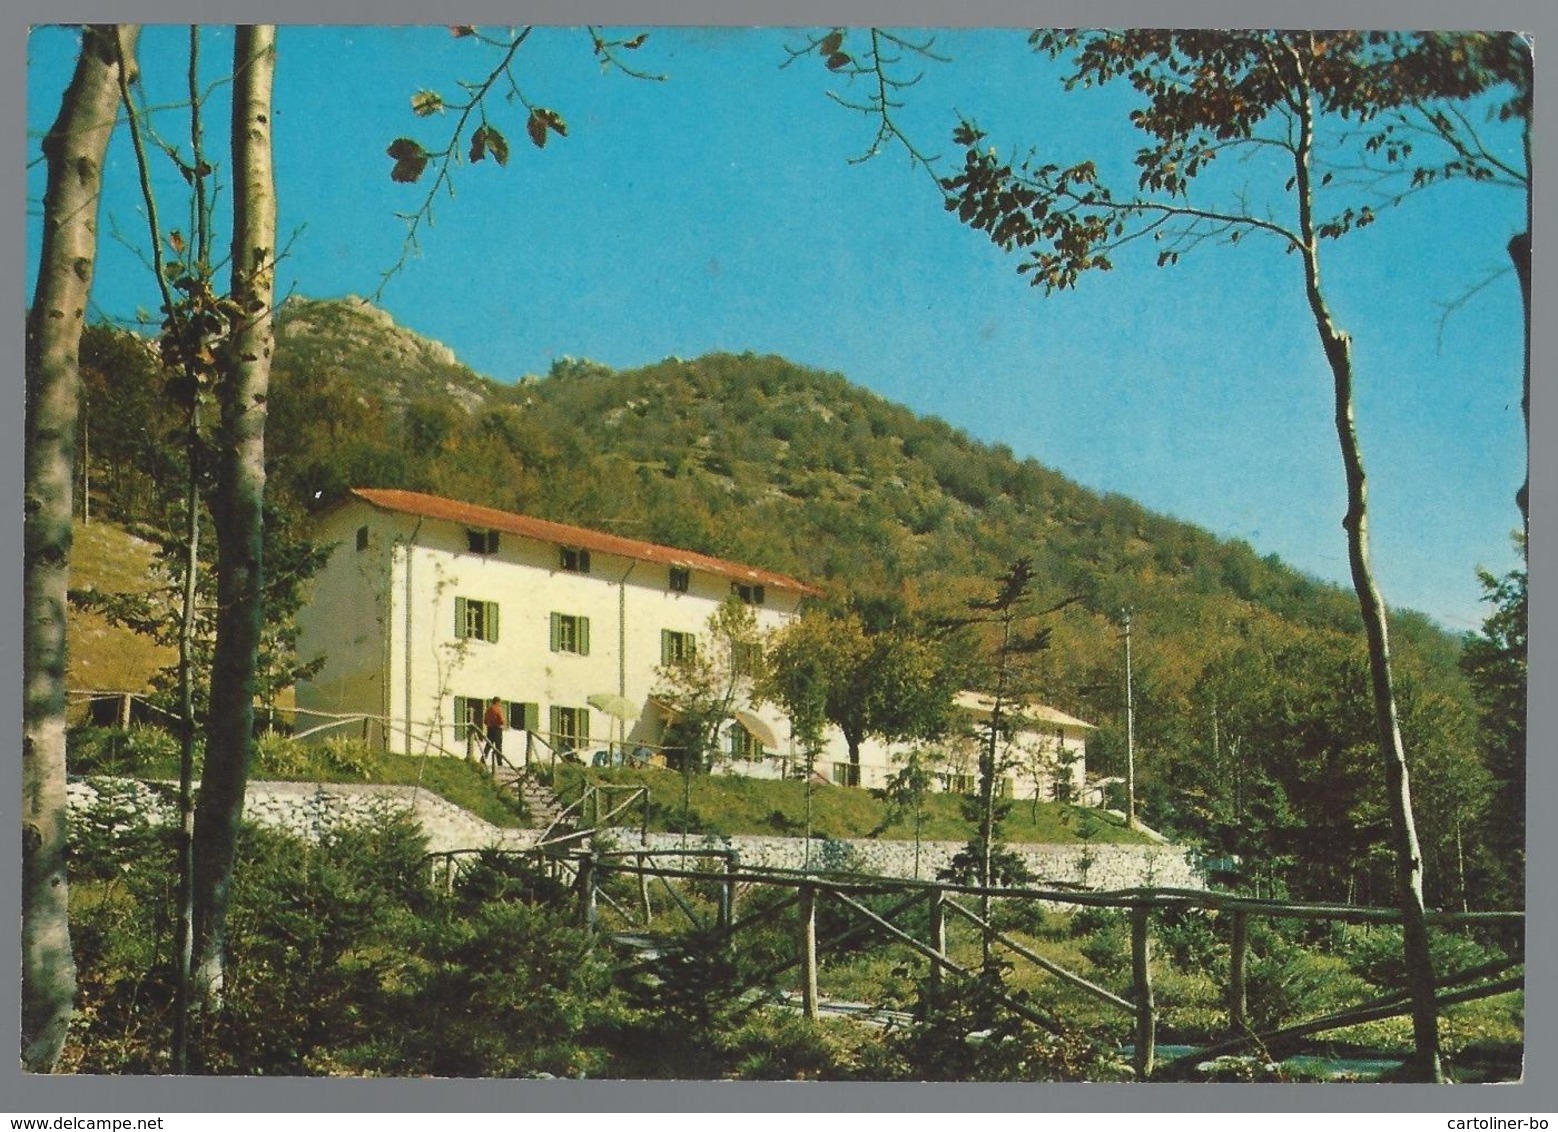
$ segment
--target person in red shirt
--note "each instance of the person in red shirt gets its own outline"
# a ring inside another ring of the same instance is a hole
[[[506,720],[499,697],[493,696],[486,709],[483,720],[486,734],[487,747],[495,767],[501,755]]]

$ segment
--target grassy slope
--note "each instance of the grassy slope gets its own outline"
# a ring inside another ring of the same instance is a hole
[[[805,831],[805,784],[793,781],[768,781],[729,776],[693,777],[687,804],[696,832],[724,835],[800,835]],[[812,791],[812,835],[850,840],[871,837],[902,840],[914,838],[913,815],[890,815],[887,803],[871,791],[818,784]],[[1079,831],[1086,831],[1094,843],[1143,843],[1147,837],[1124,829],[1119,820],[1099,811],[1052,803],[1032,804],[1019,800],[1002,826],[1002,838],[1013,843],[1064,843],[1080,841]],[[677,772],[653,769],[596,770],[566,764],[558,768],[557,792],[567,802],[579,797],[582,781],[648,785],[651,799],[650,829],[680,829],[685,781]],[[975,827],[961,815],[958,795],[934,794],[927,798],[920,832],[923,840],[967,842]],[[623,825],[639,821],[637,810],[623,816]]]
[[[71,609],[69,627],[68,686],[74,690],[109,691],[144,691],[154,671],[176,661],[176,652],[131,631],[113,625],[96,612]],[[107,593],[147,592],[158,585],[153,545],[110,523],[96,521],[75,526],[71,569],[73,589],[93,589]]]

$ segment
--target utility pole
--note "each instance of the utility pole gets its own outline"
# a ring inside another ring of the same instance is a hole
[[[1132,829],[1136,828],[1134,757],[1134,720],[1131,649],[1131,609],[1122,610],[1125,652],[1127,735],[1126,811],[1127,827]]]

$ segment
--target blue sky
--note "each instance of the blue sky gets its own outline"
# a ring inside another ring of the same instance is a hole
[[[388,283],[379,302],[403,325],[448,344],[470,366],[500,381],[543,372],[563,354],[624,367],[715,350],[770,352],[830,371],[1050,466],[1095,489],[1121,493],[1345,585],[1344,486],[1331,419],[1331,383],[1304,305],[1297,262],[1264,240],[1204,248],[1160,271],[1146,248],[1067,294],[1046,298],[1014,272],[1015,262],[947,217],[928,177],[894,147],[860,164],[873,124],[827,99],[850,91],[813,56],[782,68],[801,32],[656,28],[632,62],[668,77],[661,83],[602,72],[582,31],[537,30],[516,66],[526,98],[562,113],[570,133],[538,151],[525,141],[521,108],[499,103],[493,116],[513,147],[509,167],[460,166],[415,259]],[[1524,200],[1508,189],[1450,185],[1425,194],[1325,251],[1332,312],[1356,340],[1359,424],[1371,478],[1375,564],[1388,603],[1425,611],[1456,632],[1481,623],[1475,568],[1508,569],[1522,467],[1520,304],[1502,249],[1523,223]],[[459,80],[484,76],[491,56],[442,28],[282,28],[275,116],[284,288],[312,297],[372,294],[401,251],[403,213],[419,205],[426,188],[391,183],[385,146],[402,133],[441,146],[453,118],[413,118],[409,99],[424,88],[456,100]],[[941,32],[921,82],[906,92],[899,122],[926,152],[957,159],[948,134],[959,112],[977,119],[1003,154],[1039,144],[1056,159],[1098,157],[1106,169],[1125,170],[1138,141],[1125,123],[1128,91],[1062,91],[1057,70],[1031,53],[1018,31]],[[94,296],[102,315],[126,319],[158,302],[140,252],[106,239]],[[46,128],[75,58],[71,32],[40,28],[29,41],[29,129]],[[184,30],[150,27],[141,60],[153,103],[182,97]],[[145,232],[127,149],[115,148],[102,227],[139,249]],[[1221,172],[1225,191],[1260,190],[1272,170],[1246,164]],[[213,80],[227,67],[231,39],[214,29],[203,46]],[[29,169],[31,240],[43,175]],[[161,127],[177,138],[181,113]]]

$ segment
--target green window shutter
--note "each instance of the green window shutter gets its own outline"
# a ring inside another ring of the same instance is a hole
[[[498,602],[485,602],[486,609],[485,613],[487,634],[486,639],[490,642],[497,642],[499,627],[499,613]]]
[[[523,728],[528,731],[535,732],[540,731],[539,712],[539,703],[524,703],[523,708]]]
[[[590,553],[587,549],[579,551],[580,573],[590,573]]]
[[[467,634],[467,603],[465,598],[456,596],[455,603],[455,639],[463,639]]]
[[[589,656],[590,650],[589,618],[580,616],[577,620],[577,640],[579,656]]]
[[[590,719],[590,711],[586,708],[576,709],[578,744],[582,747],[589,743]]]
[[[672,634],[670,630],[662,629],[661,637],[662,645],[662,665],[668,665],[673,661],[672,650]]]
[[[552,612],[550,616],[550,650],[557,653],[560,649],[561,617],[560,613]],[[555,715],[554,717],[554,731],[555,729]]]
[[[561,713],[562,709],[554,705],[549,709],[549,728],[548,741],[555,747],[558,742],[558,736],[562,729]]]
[[[460,696],[454,696],[454,717],[457,738],[463,739],[465,734],[467,721],[469,717],[469,711],[466,697]]]

